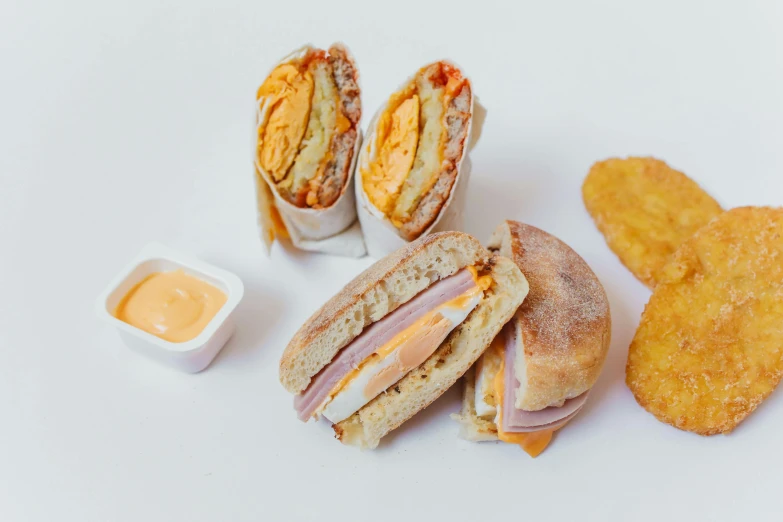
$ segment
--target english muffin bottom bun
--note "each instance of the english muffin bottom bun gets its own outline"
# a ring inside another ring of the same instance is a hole
[[[429,235],[411,243],[375,263],[352,281],[306,321],[287,346],[280,362],[280,379],[283,386],[294,395],[294,406],[300,420],[323,417],[332,423],[337,438],[346,444],[375,449],[381,438],[431,403],[458,380],[475,362],[524,300],[528,290],[527,280],[511,260],[488,251],[474,238],[461,232],[444,232]]]
[[[555,432],[578,414],[599,376],[610,344],[611,320],[609,305],[604,289],[593,272],[581,257],[562,241],[538,228],[513,221],[504,221],[489,240],[489,250],[513,260],[527,278],[530,288],[528,296],[485,353],[466,376],[462,411],[454,417],[462,424],[462,437],[471,440],[498,440],[518,444],[534,458],[546,448]]]
[[[277,237],[290,237],[296,244],[305,240],[322,240],[343,231],[356,221],[354,190],[350,187],[361,142],[360,120],[361,104],[357,67],[347,48],[341,44],[334,44],[327,50],[306,46],[289,55],[275,66],[258,89],[256,97],[256,122],[254,136],[254,158],[257,176],[260,220],[265,243],[270,244]]]
[[[423,67],[394,92],[375,115],[360,156],[357,186],[360,219],[371,255],[381,254],[432,231],[454,198],[459,184],[465,184],[460,175],[469,148],[474,109],[474,99],[471,82],[456,65],[442,60]]]

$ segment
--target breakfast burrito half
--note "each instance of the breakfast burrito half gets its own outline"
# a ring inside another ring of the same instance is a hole
[[[473,96],[471,84],[458,67],[445,61],[439,61],[423,67],[396,92],[392,94],[370,124],[369,137],[361,153],[357,192],[360,220],[371,255],[380,256],[433,230],[453,198],[460,180],[460,171],[467,152],[473,117]],[[453,223],[444,223],[447,229],[453,227]]]
[[[356,64],[344,45],[335,43],[327,51],[307,46],[286,57],[272,70],[257,92],[255,152],[260,217],[265,241],[269,246],[275,237],[290,237],[296,246],[310,250],[329,251],[318,247],[318,243],[346,231],[356,220],[354,193],[349,189],[361,139],[359,124],[361,113],[360,91]],[[345,250],[355,253],[356,244]]]

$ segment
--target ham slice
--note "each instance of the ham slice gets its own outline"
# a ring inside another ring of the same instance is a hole
[[[470,271],[463,269],[458,272],[431,285],[412,299],[378,321],[365,328],[360,335],[340,351],[337,355],[319,374],[315,376],[306,390],[294,398],[294,405],[300,420],[307,421],[323,403],[335,386],[351,371],[378,349],[430,311],[468,291],[476,284]]]
[[[585,392],[574,398],[568,399],[561,407],[549,407],[536,411],[527,411],[516,408],[514,399],[520,384],[515,375],[514,370],[517,342],[518,344],[516,319],[512,319],[502,330],[505,337],[504,384],[505,388],[503,405],[502,426],[503,431],[515,433],[540,431],[559,428],[574,417],[585,402],[589,391]]]

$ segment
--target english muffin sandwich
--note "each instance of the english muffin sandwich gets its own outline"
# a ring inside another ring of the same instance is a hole
[[[280,381],[295,396],[294,405],[300,420],[323,417],[332,423],[337,438],[344,443],[374,449],[382,437],[431,403],[461,377],[484,351],[525,298],[528,288],[525,278],[512,260],[489,252],[473,237],[459,232],[444,232],[426,236],[381,259],[353,280],[311,317],[299,330],[286,348],[280,363]]]
[[[530,285],[528,296],[476,365],[466,376],[462,412],[454,417],[462,423],[462,436],[470,440],[498,440],[518,444],[533,457],[541,453],[551,441],[553,433],[561,428],[578,414],[598,378],[610,344],[611,324],[609,305],[603,287],[585,261],[562,241],[535,227],[507,220],[495,232],[488,243],[490,251],[511,258],[525,275]]]

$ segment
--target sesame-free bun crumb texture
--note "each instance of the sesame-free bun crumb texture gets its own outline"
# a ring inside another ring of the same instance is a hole
[[[299,394],[305,390],[314,376],[330,363],[334,357],[369,325],[381,319],[440,279],[447,277],[468,266],[486,266],[490,260],[490,253],[472,236],[459,232],[443,232],[425,236],[407,245],[378,261],[354,279],[310,317],[294,336],[284,351],[280,364],[280,382],[290,393]]]
[[[369,449],[376,448],[381,438],[431,403],[457,381],[475,362],[514,313],[529,291],[527,281],[515,264],[510,259],[494,255],[487,264],[488,273],[493,277],[493,284],[487,291],[484,298],[461,325],[457,327],[424,363],[410,372],[393,387],[377,397],[353,415],[333,427],[337,438],[343,443]]]
[[[532,226],[513,221],[505,221],[496,230],[488,243],[489,249],[512,259],[526,277],[530,286],[530,293],[515,314],[522,343],[524,357],[515,364],[524,366],[524,373],[516,372],[521,379],[516,398],[516,407],[534,412],[550,406],[561,406],[567,399],[579,396],[593,386],[599,377],[610,344],[611,322],[609,303],[601,283],[585,261],[566,244],[550,234]]]

